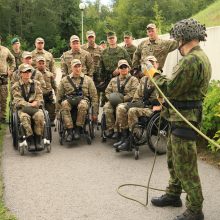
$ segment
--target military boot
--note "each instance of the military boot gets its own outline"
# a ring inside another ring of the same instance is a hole
[[[186,210],[183,214],[182,214],[174,218],[173,220],[204,220],[204,215],[202,211],[196,212],[192,212],[191,210],[187,209]]]
[[[125,150],[129,150],[130,146],[130,144],[129,131],[130,130],[127,129],[123,130],[124,141],[118,146],[118,150],[122,151]]]
[[[176,207],[180,207],[182,206],[182,202],[180,198],[180,196],[175,196],[167,194],[165,194],[159,197],[154,197],[151,199],[151,203],[155,206],[160,207],[171,206]]]
[[[75,140],[79,140],[80,138],[80,133],[81,127],[77,126],[76,127],[74,131],[74,138]]]
[[[36,135],[35,137],[36,145],[37,150],[38,149],[42,149],[43,148],[42,143],[42,136],[40,135]]]
[[[119,148],[117,147],[122,144],[125,140],[126,136],[125,132],[122,131],[120,140],[117,142],[113,144],[114,149],[115,148]]]
[[[67,135],[66,140],[67,142],[71,142],[73,138],[73,136],[72,127],[71,129],[67,129]]]
[[[119,132],[114,132],[114,133],[111,138],[114,139],[118,139],[119,136]]]

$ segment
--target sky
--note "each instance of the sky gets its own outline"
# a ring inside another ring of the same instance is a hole
[[[100,0],[102,4],[107,5],[109,5],[111,2],[111,0]],[[89,0],[90,2],[94,2],[96,0]]]

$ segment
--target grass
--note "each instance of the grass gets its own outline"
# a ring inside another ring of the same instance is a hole
[[[0,172],[0,220],[16,220],[16,219],[9,211],[5,206],[4,204],[3,195],[4,186],[3,181],[2,172]],[[2,125],[1,124],[0,137],[0,164],[2,163],[2,159],[3,143],[3,138],[5,134],[6,128],[6,126]]]
[[[220,0],[218,0],[212,4],[205,9],[201,11],[192,17],[201,22],[201,23],[206,25],[206,27],[216,26],[220,26]]]

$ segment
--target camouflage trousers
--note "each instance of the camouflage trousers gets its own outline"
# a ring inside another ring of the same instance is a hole
[[[197,156],[196,141],[189,140],[183,139],[174,135],[170,133],[168,138],[167,155],[167,160],[169,172],[170,174],[169,185],[167,188],[167,194],[176,195],[181,195],[182,189],[187,193],[186,200],[186,207],[192,211],[196,212],[202,209],[203,199],[202,189],[198,172],[197,160]],[[184,122],[175,122],[174,125],[188,127]]]
[[[128,127],[128,112],[127,103],[122,103],[118,105],[116,109],[116,121],[121,131],[122,130],[127,129]]]
[[[109,131],[109,129],[115,129],[113,130],[117,131],[116,119],[115,114],[116,110],[115,109],[110,103],[111,102],[107,102],[104,106],[103,109],[104,114],[105,112],[106,120],[106,127]]]
[[[6,116],[7,99],[8,95],[8,85],[0,85],[0,119],[3,118],[7,117]]]
[[[34,133],[37,135],[43,136],[44,128],[44,122],[45,122],[44,118],[44,114],[42,110],[38,110],[33,116],[28,115],[28,114],[23,112],[20,110],[19,109],[18,114],[19,118],[22,125],[24,129],[25,134],[26,136],[30,136],[33,135],[32,127],[31,124],[33,119],[34,126],[33,124],[34,129]]]
[[[142,116],[150,117],[153,113],[153,110],[149,108],[143,108],[133,107],[129,109],[128,114],[128,119],[129,129],[133,129],[131,128],[135,125],[134,124],[138,122],[138,118]]]
[[[76,125],[76,126],[83,127],[85,123],[86,116],[89,108],[89,104],[87,100],[83,99],[79,102],[79,103],[76,110],[77,110]],[[72,118],[71,113],[72,106],[71,106],[67,100],[64,100],[61,104],[61,112],[64,122],[66,128],[69,129],[74,127]]]
[[[45,109],[48,111],[50,120],[51,122],[55,120],[56,114],[56,112],[55,103],[46,103],[45,101]]]

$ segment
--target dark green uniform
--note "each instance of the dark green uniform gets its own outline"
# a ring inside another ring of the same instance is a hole
[[[16,65],[15,70],[19,69],[18,68],[22,63],[22,55],[23,51],[18,52],[20,53],[15,53],[13,49],[12,48],[11,52],[15,58],[15,61]]]
[[[198,173],[197,163],[196,134],[193,135],[193,131],[189,129],[189,127],[171,108],[167,108],[166,113],[167,118],[171,123],[172,130],[169,136],[167,155],[168,168],[170,173],[169,185],[167,188],[167,194],[179,196],[183,188],[187,194],[186,201],[186,205],[188,209],[194,212],[202,210],[203,197],[200,180]],[[196,46],[185,56],[180,60],[179,64],[175,67],[170,80],[164,76],[156,74],[155,78],[156,82],[165,94],[178,109],[184,117],[198,127],[201,121],[202,107],[202,102],[207,91],[211,74],[211,66],[209,60],[206,55],[200,47]]]
[[[118,63],[118,61],[124,59],[128,61],[129,65],[131,65],[131,60],[129,55],[126,50],[118,46],[115,48],[111,48],[109,47],[104,50],[103,51],[101,55],[100,64],[100,76],[102,80],[105,80],[110,81],[110,80],[112,77],[112,73],[116,70]]]
[[[129,46],[125,45],[121,48],[124,48],[128,53],[130,55],[131,61],[133,60],[133,56],[135,51],[136,51],[137,47],[136,46],[132,44],[132,45],[128,47]]]

